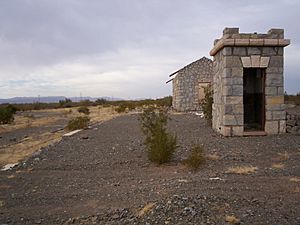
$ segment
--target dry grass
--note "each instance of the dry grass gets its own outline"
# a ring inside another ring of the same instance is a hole
[[[277,153],[277,156],[273,158],[275,161],[283,161],[288,160],[290,156],[287,152],[282,152],[284,153]]]
[[[289,179],[291,182],[300,182],[300,178],[297,177],[293,177]]]
[[[273,164],[272,167],[274,169],[284,169],[285,165],[282,163],[275,163],[277,164]]]
[[[12,163],[16,163],[28,157],[33,153],[39,150],[40,148],[45,147],[60,140],[65,131],[60,131],[55,133],[51,133],[47,132],[38,136],[32,137],[28,137],[23,139],[17,143],[9,145],[4,146],[0,146],[0,167]],[[10,132],[19,129],[30,127],[43,127],[48,125],[57,123],[61,118],[71,119],[81,115],[77,112],[77,108],[65,108],[63,109],[51,109],[26,112],[15,116],[15,120],[12,124],[0,125],[0,133]],[[91,122],[94,123],[109,120],[119,115],[115,112],[114,107],[100,108],[95,106],[93,107],[89,107],[90,113]],[[40,115],[43,113],[50,116],[35,117],[35,113]]]
[[[60,132],[56,133],[45,133],[34,138],[28,138],[24,139],[20,142],[0,149],[0,165],[1,167],[7,164],[14,163],[16,163],[28,157],[33,153],[37,151],[43,147],[45,147],[60,140],[62,136]]]
[[[298,187],[297,187],[291,192],[296,193],[300,193],[300,188]]]
[[[30,117],[22,115],[17,115],[15,117],[15,121],[11,124],[0,125],[0,133],[10,132],[11,131],[24,128],[31,127],[38,127],[47,125],[52,124],[56,122],[61,118],[59,117],[46,117],[38,118]]]
[[[233,215],[229,216],[228,215],[225,217],[225,221],[231,224],[235,224],[239,223],[240,220],[238,219]]]
[[[155,205],[157,203],[149,203],[145,205],[137,214],[138,217],[141,217],[148,213],[148,212],[152,210],[152,209]]]
[[[218,156],[217,153],[212,153],[214,154],[207,154],[206,157],[208,160],[219,160],[220,158],[219,154]]]
[[[235,167],[232,167],[228,168],[227,173],[242,174],[248,174],[256,172],[258,169],[257,167],[249,166],[239,166]]]

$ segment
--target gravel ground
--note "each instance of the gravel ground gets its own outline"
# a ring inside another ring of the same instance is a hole
[[[25,115],[32,115],[34,119],[51,117],[55,117],[62,118],[52,123],[42,126],[38,126],[28,127],[22,128],[7,132],[0,133],[0,148],[7,145],[13,144],[20,141],[25,137],[33,136],[31,137],[33,137],[41,134],[47,132],[54,132],[58,130],[59,129],[63,129],[66,125],[70,118],[64,117],[62,113],[54,112],[46,112],[34,111],[29,113],[27,112],[18,112],[18,115],[24,116]]]
[[[0,173],[0,224],[150,224],[281,224],[300,224],[300,137],[288,134],[260,137],[239,137],[227,138],[219,136],[208,127],[203,119],[191,114],[173,115],[169,125],[170,131],[177,134],[179,147],[173,161],[163,166],[152,164],[147,159],[142,136],[136,115],[122,116],[92,127],[49,147],[34,155],[30,159],[11,170]],[[207,156],[212,155],[197,173],[191,173],[181,162],[187,157],[189,149],[195,144],[202,144]],[[228,168],[237,166],[252,166],[257,167],[256,173],[244,174],[227,173]]]

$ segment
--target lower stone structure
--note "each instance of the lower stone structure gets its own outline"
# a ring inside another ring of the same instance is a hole
[[[287,125],[286,130],[288,133],[297,134],[295,135],[300,135],[300,114],[292,113],[287,113],[286,120],[287,118],[286,125]]]
[[[286,116],[284,104],[283,61],[283,47],[287,46],[290,42],[284,38],[283,29],[272,29],[266,34],[247,34],[239,33],[239,28],[225,28],[221,39],[215,41],[215,45],[210,54],[214,56],[213,67],[213,88],[214,92],[213,115],[213,129],[225,136],[240,136],[244,135],[246,131],[263,131],[267,134],[273,134],[284,133],[286,130]]]
[[[203,91],[205,90],[202,88],[212,83],[212,60],[205,57],[200,59],[171,74],[170,77],[175,77],[170,80],[168,82],[172,81],[173,89],[173,99],[172,105],[175,110],[183,112],[190,111],[195,111],[200,110],[200,102],[204,95]]]

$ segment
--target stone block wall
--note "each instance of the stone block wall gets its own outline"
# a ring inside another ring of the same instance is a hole
[[[266,34],[245,34],[239,33],[239,28],[225,28],[223,32],[223,36],[220,40],[216,40],[214,47],[210,53],[214,57],[213,64],[213,71],[214,75],[213,80],[214,97],[213,112],[213,129],[225,136],[242,136],[244,132],[244,116],[243,93],[243,80],[244,68],[263,68],[265,71],[265,124],[264,131],[268,134],[284,133],[286,129],[284,101],[283,72],[283,48],[289,44],[289,40],[283,39],[283,30],[279,29],[272,29]]]
[[[291,112],[287,113],[286,117],[287,119],[286,123],[287,127],[286,129],[288,133],[297,134],[295,135],[300,135],[300,114],[294,113],[289,113]]]
[[[175,73],[175,77],[172,82],[173,86],[173,104],[172,102],[173,108],[177,111],[183,111],[181,112],[190,111],[195,111],[200,110],[199,87],[199,82],[212,82],[212,60],[204,57],[186,66],[180,70]]]

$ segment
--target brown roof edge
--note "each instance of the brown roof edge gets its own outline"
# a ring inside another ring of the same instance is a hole
[[[167,84],[173,80],[175,78],[173,78],[167,81],[166,80],[166,84]]]

